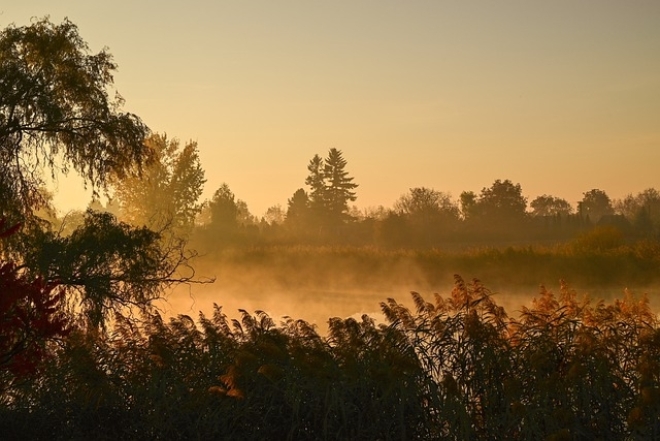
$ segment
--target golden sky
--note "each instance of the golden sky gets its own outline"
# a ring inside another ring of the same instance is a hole
[[[455,199],[464,189],[478,192],[496,179],[512,179],[530,199],[542,194],[561,196],[575,204],[588,189],[600,188],[616,199],[660,184],[660,0],[457,1],[453,0],[325,0],[141,1],[116,0],[112,2],[23,0],[0,5],[0,26],[29,24],[30,18],[49,15],[55,23],[66,17],[78,25],[81,35],[95,52],[107,45],[120,67],[115,76],[116,87],[126,100],[124,110],[138,114],[152,129],[183,140],[197,140],[207,181],[204,197],[208,197],[224,182],[260,217],[270,205],[286,205],[287,199],[304,184],[307,163],[316,152],[324,157],[331,146],[342,150],[358,186],[357,207],[390,206],[411,187],[424,186],[451,193]],[[66,209],[87,203],[79,185],[61,180],[55,203]]]

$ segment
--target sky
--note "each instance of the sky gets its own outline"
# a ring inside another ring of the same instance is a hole
[[[358,185],[356,205],[360,208],[389,207],[410,188],[422,186],[449,193],[456,200],[462,191],[479,191],[501,178],[519,183],[528,199],[544,194],[562,197],[575,205],[585,192],[597,187],[615,199],[652,187],[660,189],[660,0],[459,1],[455,0],[237,0],[137,1],[21,0],[0,4],[0,26],[29,24],[32,18],[47,16],[56,24],[69,17],[94,53],[107,46],[118,66],[114,84],[126,101],[123,110],[139,115],[152,130],[183,141],[196,140],[207,179],[203,198],[208,198],[225,182],[257,217],[275,204],[286,208],[287,200],[304,185],[309,160],[317,153],[324,157],[333,146],[343,152],[350,175]],[[54,203],[62,210],[84,207],[90,198],[76,179],[60,179]]]

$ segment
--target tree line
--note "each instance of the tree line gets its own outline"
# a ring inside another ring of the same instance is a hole
[[[347,169],[348,163],[341,150],[330,148],[325,159],[316,153],[309,162],[304,187],[298,188],[288,200],[286,208],[274,205],[260,218],[251,213],[246,203],[235,195],[225,182],[208,201],[198,202],[205,182],[196,144],[191,143],[181,149],[178,142],[157,134],[146,140],[157,152],[158,161],[148,166],[141,177],[114,181],[111,185],[112,197],[105,207],[97,202],[92,208],[109,211],[124,221],[158,230],[166,227],[206,250],[216,250],[230,246],[279,244],[332,244],[423,248],[439,247],[456,248],[466,244],[474,246],[566,241],[598,225],[614,228],[630,238],[657,238],[660,231],[660,192],[653,188],[614,201],[601,189],[586,191],[575,209],[565,198],[542,194],[528,203],[520,185],[508,180],[497,180],[479,192],[464,191],[456,201],[447,193],[426,187],[412,188],[397,199],[391,208],[382,207],[360,210],[353,203],[357,197],[357,185]]]
[[[325,159],[316,153],[308,163],[305,187],[298,188],[288,200],[286,208],[275,204],[260,218],[251,213],[246,202],[237,197],[227,183],[223,183],[208,200],[200,201],[206,179],[196,142],[184,144],[163,134],[151,134],[143,142],[152,158],[144,165],[139,175],[112,177],[108,180],[107,202],[103,204],[97,199],[90,203],[89,210],[112,213],[121,221],[188,240],[203,250],[217,250],[230,246],[279,244],[316,244],[376,245],[391,247],[460,247],[462,243],[473,246],[565,241],[596,226],[609,226],[632,238],[657,238],[660,231],[660,192],[653,188],[613,201],[604,190],[594,189],[585,192],[575,208],[564,198],[542,194],[528,202],[520,184],[498,179],[478,192],[464,190],[456,201],[448,193],[425,187],[412,188],[396,200],[391,208],[380,207],[362,210],[351,204],[357,199],[357,185],[347,169],[348,163],[340,149],[330,148]],[[84,212],[72,212],[62,219],[52,215],[44,216],[64,232],[72,231],[84,218]]]

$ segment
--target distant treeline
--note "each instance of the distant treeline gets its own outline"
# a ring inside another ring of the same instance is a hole
[[[217,189],[210,200],[199,202],[205,180],[195,142],[184,145],[160,135],[151,135],[145,144],[157,159],[143,168],[141,175],[112,180],[109,190],[110,200],[104,205],[96,201],[89,205],[91,209],[111,212],[121,220],[136,226],[146,226],[156,231],[167,231],[190,240],[194,248],[206,252],[229,247],[263,245],[372,245],[393,248],[424,248],[465,249],[471,247],[517,245],[536,243],[549,244],[566,241],[597,226],[614,227],[628,240],[659,237],[660,233],[660,191],[650,188],[620,200],[612,200],[603,190],[593,189],[585,192],[575,208],[566,199],[542,194],[529,202],[522,194],[522,186],[507,180],[497,180],[479,192],[465,191],[454,201],[449,194],[426,187],[411,188],[396,201],[393,207],[361,210],[348,204],[356,200],[356,185],[345,169],[347,164],[340,150],[330,149],[325,159],[315,154],[308,166],[307,189],[301,188],[294,192],[286,207],[272,206],[261,219],[253,215],[244,201],[238,199],[226,183]],[[66,219],[51,219],[63,232],[70,231],[83,219],[83,213],[69,213]]]

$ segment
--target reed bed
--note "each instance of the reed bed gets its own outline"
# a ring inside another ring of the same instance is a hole
[[[430,301],[413,292],[411,309],[389,298],[380,305],[387,322],[378,324],[370,317],[329,320],[327,335],[320,336],[315,327],[304,321],[289,318],[277,323],[263,311],[240,311],[240,317],[230,320],[219,305],[208,317],[202,314],[196,320],[183,315],[166,320],[156,313],[135,320],[118,314],[107,333],[79,327],[60,346],[53,346],[49,363],[34,376],[1,393],[0,430],[8,439],[122,439],[367,440],[443,439],[451,440],[628,439],[657,439],[660,434],[660,327],[647,298],[626,293],[623,298],[608,303],[581,297],[564,282],[556,295],[543,287],[534,301],[513,317],[494,301],[492,294],[478,279],[468,283],[457,275],[449,295],[435,294]]]

